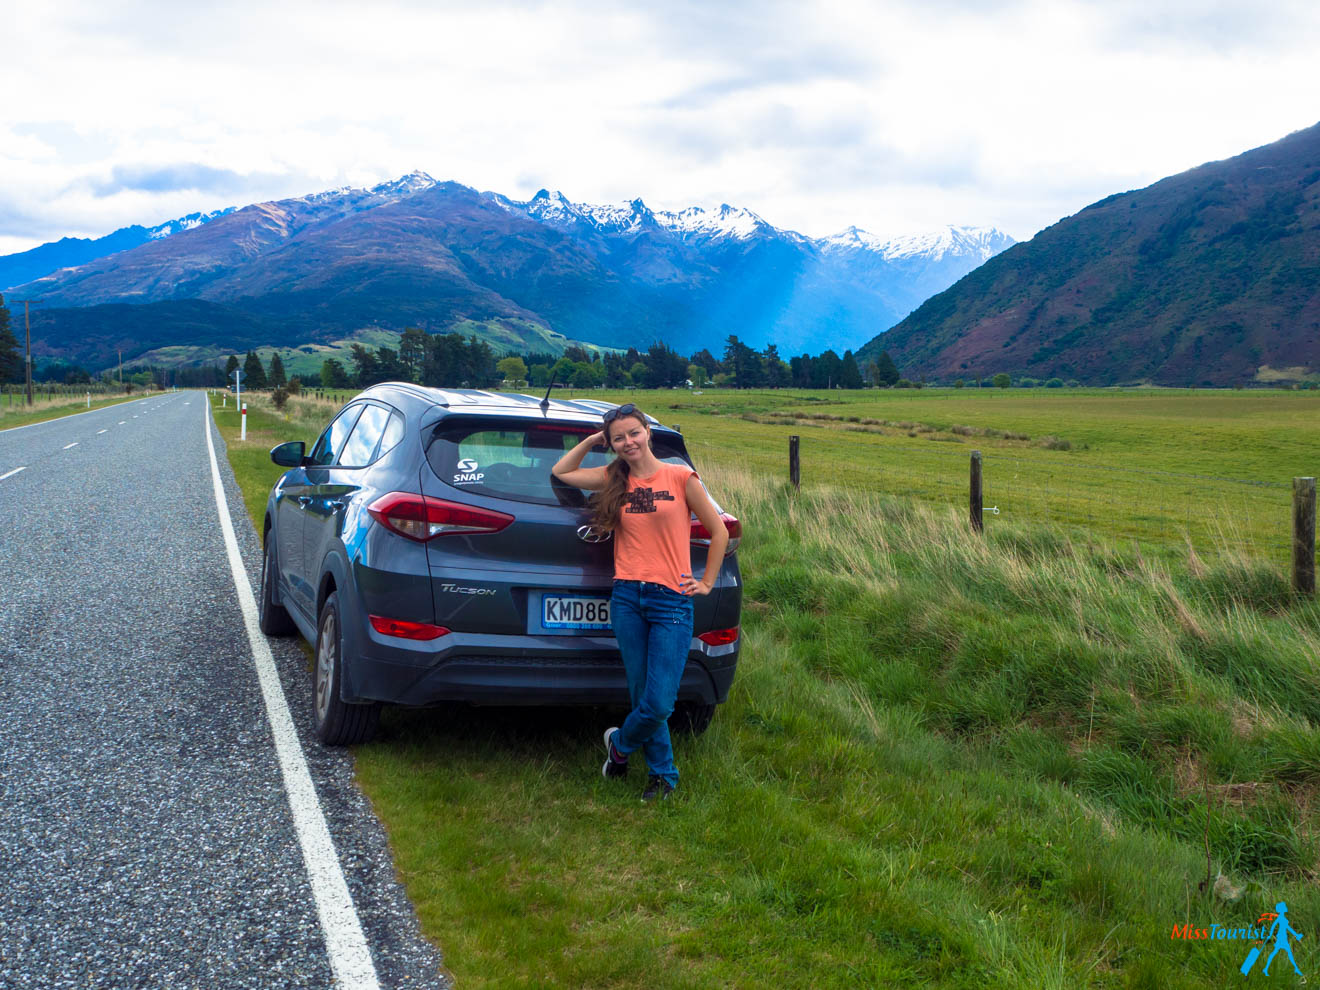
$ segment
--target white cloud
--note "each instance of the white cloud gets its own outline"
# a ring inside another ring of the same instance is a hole
[[[67,234],[95,235],[125,224],[344,184],[366,184],[421,168],[434,175],[524,198],[545,184],[582,201],[615,201],[640,196],[658,208],[735,203],[755,210],[772,223],[820,236],[853,223],[883,234],[947,223],[995,223],[1021,238],[1105,195],[1270,141],[1315,122],[1313,55],[1320,37],[1320,11],[1310,4],[1104,0],[902,3],[619,4],[599,2],[471,5],[234,2],[210,4],[53,2],[18,9],[0,70],[0,90],[25,95],[0,109],[0,252]]]

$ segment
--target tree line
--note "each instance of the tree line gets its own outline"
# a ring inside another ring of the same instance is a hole
[[[518,387],[546,388],[550,382],[573,388],[641,388],[692,387],[767,388],[861,388],[869,385],[890,386],[900,382],[900,373],[886,353],[862,366],[850,349],[841,356],[831,349],[815,356],[804,354],[784,361],[774,343],[759,352],[730,334],[719,358],[704,348],[686,357],[659,341],[642,352],[633,346],[622,352],[571,346],[561,355],[534,351],[499,358],[486,341],[454,334],[430,334],[418,328],[407,328],[396,347],[352,344],[347,359],[326,358],[317,373],[290,376],[277,350],[266,364],[255,351],[230,356],[225,364],[169,369],[139,364],[100,373],[99,379],[140,386],[217,387],[233,384],[233,371],[242,368],[244,389],[363,388],[385,381],[402,380],[433,387],[489,388],[505,383]],[[0,382],[23,381],[22,355],[10,326],[10,315],[0,295]],[[85,368],[58,360],[44,364],[34,375],[35,380],[75,384],[94,380]]]
[[[571,388],[643,388],[692,387],[769,388],[861,388],[871,385],[887,387],[900,382],[900,373],[886,352],[862,367],[850,349],[842,357],[832,350],[783,360],[774,344],[758,352],[733,335],[727,338],[721,359],[704,348],[686,357],[659,341],[643,352],[634,347],[618,352],[572,345],[561,355],[542,352],[515,353],[498,359],[487,342],[454,334],[432,335],[414,327],[404,331],[398,347],[351,345],[349,359],[326,358],[318,374],[298,376],[298,387],[363,388],[385,381],[402,380],[433,387],[489,388],[504,383],[516,387],[546,388],[551,382]],[[284,388],[292,381],[278,352],[272,355],[268,368],[253,350],[242,360],[231,355],[222,377],[231,384],[234,370],[243,369],[245,389]]]

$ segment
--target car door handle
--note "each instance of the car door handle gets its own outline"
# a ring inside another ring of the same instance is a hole
[[[300,506],[305,507],[310,504],[314,500],[309,496],[299,496],[297,500]]]

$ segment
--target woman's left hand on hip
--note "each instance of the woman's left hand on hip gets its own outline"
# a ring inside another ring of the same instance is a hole
[[[711,585],[703,581],[699,581],[690,575],[684,574],[680,576],[680,588],[682,593],[689,596],[696,595],[706,595],[710,593],[712,589]]]

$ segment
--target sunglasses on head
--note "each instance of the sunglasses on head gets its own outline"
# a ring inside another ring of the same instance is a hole
[[[620,416],[638,415],[639,411],[634,403],[629,403],[609,410],[604,413],[602,418],[603,422],[607,426]]]

